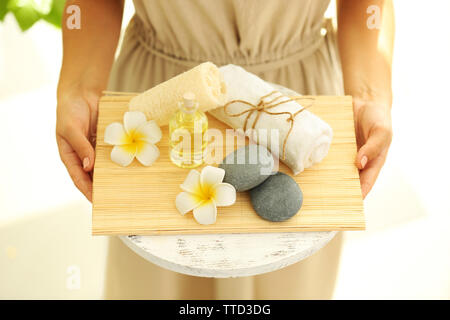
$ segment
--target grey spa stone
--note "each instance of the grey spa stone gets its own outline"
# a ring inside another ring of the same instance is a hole
[[[225,157],[225,158],[219,166],[225,170],[225,174],[223,182],[233,185],[238,192],[250,190],[251,189],[265,181],[271,175],[274,165],[274,161],[272,155],[265,147],[254,144],[239,148]]]
[[[250,191],[250,197],[252,205],[257,214],[264,219],[275,222],[284,221],[294,216],[301,208],[303,200],[303,194],[300,188],[294,179],[284,173],[278,172],[276,174],[272,175],[261,184]]]

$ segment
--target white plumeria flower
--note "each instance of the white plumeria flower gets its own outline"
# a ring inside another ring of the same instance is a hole
[[[159,150],[154,144],[161,140],[162,134],[161,130],[154,120],[147,121],[145,114],[139,111],[131,111],[125,112],[123,120],[123,125],[118,122],[111,123],[106,127],[104,137],[104,142],[114,146],[111,152],[111,160],[116,163],[122,166],[127,166],[132,163],[135,156],[139,162],[145,166],[150,166],[159,156]]]
[[[222,182],[225,174],[225,169],[209,166],[205,166],[200,173],[196,170],[191,170],[185,180],[180,186],[183,191],[176,198],[176,209],[183,215],[193,210],[193,215],[197,222],[204,225],[215,223],[217,214],[217,206],[229,206],[235,203],[236,199],[236,189],[230,184]]]

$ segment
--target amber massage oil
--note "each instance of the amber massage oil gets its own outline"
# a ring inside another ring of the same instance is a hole
[[[208,127],[208,120],[206,114],[198,109],[198,104],[193,93],[184,93],[183,100],[179,104],[179,110],[174,114],[169,123],[169,136],[170,160],[176,165],[183,168],[193,168],[199,166],[203,163],[203,157],[207,144],[207,138],[206,134]]]

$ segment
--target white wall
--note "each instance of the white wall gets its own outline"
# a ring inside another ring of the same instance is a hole
[[[20,31],[12,15],[8,15],[0,26],[0,147],[0,250],[0,299],[17,299],[21,298],[42,299],[99,299],[103,297],[103,287],[107,255],[107,237],[91,237],[91,205],[74,187],[59,157],[55,140],[56,88],[61,60],[61,32],[50,25],[40,22],[24,33]],[[128,1],[125,10],[124,27],[134,11],[132,2]],[[71,280],[76,278],[79,269],[80,283],[79,289]]]
[[[450,28],[447,22],[450,9],[450,2],[443,0],[424,1],[414,0],[394,0],[397,27],[393,73],[394,98],[393,111],[394,138],[388,159],[375,187],[365,202],[368,228],[366,232],[346,232],[335,298],[350,298],[450,298],[450,184],[449,145],[450,131],[450,103],[445,95],[449,92],[450,56]]]

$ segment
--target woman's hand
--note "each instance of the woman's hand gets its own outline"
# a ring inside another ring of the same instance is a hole
[[[94,164],[95,154],[94,150],[96,133],[97,117],[97,110],[99,96],[93,92],[83,93],[75,91],[63,91],[58,93],[56,136],[60,156],[77,188],[84,194],[89,201],[92,201],[92,178],[91,174]]]
[[[355,161],[356,166],[360,169],[360,181],[364,199],[373,186],[385,161],[392,138],[391,114],[389,105],[372,101],[366,101],[354,98],[353,102],[355,122],[355,127],[358,150]]]
[[[97,106],[101,92],[106,88],[120,33],[123,12],[124,0],[66,0],[62,25],[63,43],[63,58],[58,86],[58,99],[56,135],[60,156],[77,188],[92,202],[92,183],[91,172],[94,166],[94,140],[96,135],[97,113]],[[65,22],[71,19],[71,10],[66,10],[71,6],[77,6],[81,9],[82,17],[82,25],[80,29],[70,29]]]
[[[345,93],[354,97],[353,101],[356,136],[359,149],[355,160],[356,165],[360,170],[360,177],[362,192],[364,198],[371,189],[385,161],[392,136],[390,108],[392,101],[391,77],[395,27],[393,0],[346,0],[337,2],[338,28],[338,44],[343,74]],[[377,18],[377,26],[373,28],[369,26],[369,20]],[[377,16],[369,12],[371,7],[378,9]]]

